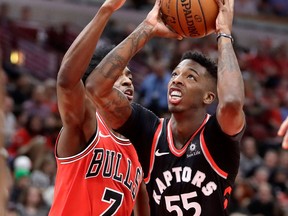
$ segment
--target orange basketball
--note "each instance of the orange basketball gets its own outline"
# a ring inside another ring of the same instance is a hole
[[[215,32],[215,21],[217,17],[218,13],[218,6],[215,0],[162,0],[161,5],[162,18],[165,23],[173,29],[179,34],[186,37],[199,38],[203,37]]]

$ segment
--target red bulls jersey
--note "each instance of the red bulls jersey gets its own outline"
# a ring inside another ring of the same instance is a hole
[[[112,134],[100,117],[97,115],[98,129],[93,139],[89,144],[86,149],[77,155],[65,158],[60,158],[56,156],[57,164],[57,173],[55,185],[54,200],[50,211],[49,216],[78,216],[121,215],[131,215],[135,200],[142,178],[142,170],[135,149],[128,139],[121,139]]]
[[[132,108],[132,113],[128,120],[118,131],[129,138],[135,147],[143,168],[147,191],[149,196],[150,208],[151,216],[181,216],[229,216],[228,211],[229,201],[234,181],[238,171],[240,155],[239,143],[244,131],[235,136],[229,136],[222,131],[219,125],[215,115],[211,116],[207,114],[201,125],[187,141],[180,150],[175,147],[173,135],[169,119],[160,119],[151,112],[139,105],[133,103]]]

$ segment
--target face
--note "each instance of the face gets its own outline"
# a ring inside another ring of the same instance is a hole
[[[209,104],[213,102],[215,95],[212,91],[208,91],[211,87],[212,83],[212,79],[208,79],[206,68],[195,62],[193,60],[185,59],[175,68],[171,75],[170,81],[168,85],[168,104],[170,112],[177,112],[182,111],[186,109],[191,109],[203,107],[205,104]]]
[[[130,102],[132,102],[134,94],[134,87],[132,82],[133,80],[132,74],[130,70],[126,67],[123,72],[122,74],[115,83],[114,86],[114,87],[118,89],[122,92],[124,93],[124,94]]]

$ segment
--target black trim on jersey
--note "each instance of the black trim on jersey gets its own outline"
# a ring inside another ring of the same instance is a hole
[[[160,122],[160,120],[154,113],[140,105],[136,103],[132,103],[132,112],[128,120],[119,128],[114,131],[118,132],[128,138],[134,146],[137,152],[139,160],[142,166],[144,173],[144,178],[146,178],[148,174],[149,170],[150,162],[150,156],[151,150],[154,134]],[[143,130],[145,130],[145,134],[144,135]],[[130,129],[133,128],[133,130]]]

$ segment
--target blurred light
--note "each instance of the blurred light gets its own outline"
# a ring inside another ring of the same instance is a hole
[[[23,65],[25,57],[23,53],[21,51],[17,50],[13,50],[10,55],[10,62],[13,64],[18,65],[20,65],[18,66]]]

